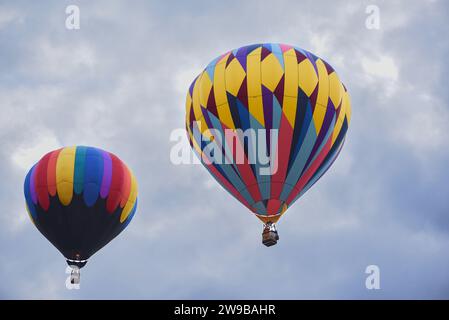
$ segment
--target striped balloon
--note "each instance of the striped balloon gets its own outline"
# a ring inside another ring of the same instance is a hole
[[[334,69],[322,59],[303,49],[285,44],[266,43],[247,46],[230,51],[213,60],[193,82],[187,94],[186,109],[186,127],[190,144],[214,178],[230,193],[254,213],[265,223],[273,223],[326,172],[336,158],[342,148],[350,120],[351,111],[349,95]],[[261,174],[259,163],[250,162],[253,151],[241,137],[229,142],[225,132],[238,130],[245,132],[248,128],[266,132],[265,148],[277,165],[277,170],[269,174]],[[221,158],[232,159],[228,162],[215,162],[205,150],[205,146],[211,145],[221,154]],[[244,163],[235,162],[236,155],[239,151],[244,153]],[[217,140],[211,132],[211,128],[225,138]],[[277,130],[276,140],[267,131]]]
[[[115,155],[97,148],[81,146],[73,146],[60,149],[47,153],[27,174],[24,185],[24,190],[27,209],[31,219],[40,232],[70,261],[84,261],[118,235],[130,222],[136,210],[137,204],[137,181],[128,167]]]

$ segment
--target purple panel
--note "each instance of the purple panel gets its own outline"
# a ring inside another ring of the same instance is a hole
[[[247,55],[247,51],[246,47],[244,47],[239,49],[236,55],[236,59],[238,60],[245,71],[246,73],[246,67]]]
[[[107,197],[109,193],[112,177],[112,160],[108,152],[102,151],[101,150],[103,157],[104,163],[103,170],[102,185],[101,183],[100,195],[103,199]]]

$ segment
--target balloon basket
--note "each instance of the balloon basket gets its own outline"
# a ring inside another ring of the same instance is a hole
[[[88,260],[78,260],[66,259],[67,263],[72,270],[71,271],[70,279],[70,283],[76,285],[80,283],[80,269],[86,265],[87,261]]]
[[[269,247],[274,245],[277,244],[278,240],[279,240],[279,236],[274,224],[270,222],[264,226],[264,228],[262,234],[262,242],[265,246]]]
[[[70,277],[70,283],[75,285],[80,283],[80,270],[79,268],[75,266],[71,266],[72,268],[71,274]]]

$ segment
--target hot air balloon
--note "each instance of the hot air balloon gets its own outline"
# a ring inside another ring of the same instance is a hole
[[[128,167],[115,155],[97,148],[82,146],[73,146],[49,152],[36,163],[27,174],[24,185],[24,190],[27,210],[32,221],[37,228],[63,255],[72,268],[71,283],[79,283],[79,269],[85,265],[90,257],[124,230],[134,216],[137,206],[137,183],[136,179]]]
[[[266,43],[246,46],[228,52],[213,60],[195,79],[188,90],[186,102],[186,128],[190,145],[210,173],[225,189],[259,218],[264,224],[262,241],[267,247],[276,244],[279,238],[275,224],[291,205],[297,200],[325,173],[335,160],[343,146],[351,115],[350,99],[347,91],[334,70],[326,61],[303,49],[285,44]],[[265,171],[261,161],[256,160],[265,154],[270,160],[270,172]]]

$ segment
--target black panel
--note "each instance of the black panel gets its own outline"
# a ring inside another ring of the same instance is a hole
[[[35,220],[36,226],[39,230],[67,259],[76,260],[86,260],[118,235],[125,228],[125,223],[120,223],[120,215],[123,210],[119,207],[111,214],[106,211],[106,200],[99,198],[93,207],[86,207],[82,195],[78,195],[74,194],[71,202],[69,206],[63,206],[60,202],[57,196],[50,198],[50,205],[48,212],[36,205],[36,212],[37,216]]]

